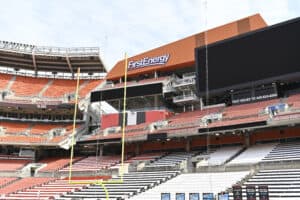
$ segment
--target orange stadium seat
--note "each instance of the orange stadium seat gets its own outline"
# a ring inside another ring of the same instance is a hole
[[[43,95],[43,96],[48,97],[56,98],[61,97],[66,94],[75,93],[76,87],[76,80],[68,80],[58,79],[54,79],[53,82],[47,89]],[[80,84],[83,82],[81,79]]]
[[[31,187],[26,188],[15,193],[11,193],[4,198],[8,200],[11,199],[15,199],[15,200],[19,199],[42,200],[46,199],[44,200],[54,199],[54,196],[56,196],[68,193],[74,191],[78,190],[85,186],[85,184],[76,184],[70,185],[68,181],[66,180],[51,180],[51,181],[38,185]]]
[[[287,103],[290,104],[291,104],[293,109],[299,109],[300,107],[300,96],[298,93],[297,95],[293,95],[289,97],[288,96]]]
[[[62,127],[64,126],[60,124],[37,124],[33,125],[33,126],[30,131],[31,134],[44,134],[48,133],[51,129]]]
[[[27,188],[31,188],[31,187],[39,185],[55,180],[54,178],[35,178],[31,177],[29,178],[24,178],[14,182],[13,183],[6,186],[7,187],[0,188],[0,194],[7,194],[23,190]]]
[[[19,178],[11,177],[1,177],[0,180],[0,188],[6,187],[5,186],[13,181],[17,180]]]
[[[24,132],[28,129],[30,125],[28,123],[24,123],[10,122],[0,122],[0,126],[4,127],[5,129],[6,127],[6,133],[20,133]]]
[[[12,77],[12,75],[6,74],[4,74],[0,73],[0,90],[4,90],[8,84]]]
[[[0,136],[0,142],[3,143],[9,143],[22,144],[27,143],[25,144],[38,143],[44,143],[48,140],[47,139],[40,137],[27,136],[21,135],[3,135],[5,136]]]
[[[72,165],[72,170],[75,171],[96,171],[101,169],[105,169],[115,165],[120,162],[120,156],[103,156],[98,158],[94,156],[90,156],[90,157],[85,158],[77,162]],[[61,171],[69,171],[69,167],[66,167],[60,170]]]
[[[48,158],[40,161],[38,162],[48,164],[39,171],[43,172],[52,172],[57,171],[69,165],[70,159],[70,157],[66,158],[62,158],[57,157],[53,158]],[[82,158],[80,157],[75,157],[73,158],[73,162],[75,162]]]
[[[16,76],[16,80],[15,80],[13,85],[12,85],[11,89],[15,94],[17,96],[34,96],[38,95],[40,91],[44,88],[47,83],[48,83],[49,79],[43,78],[36,78],[30,77]]]
[[[94,89],[99,85],[101,84],[103,80],[89,80],[87,84],[82,88],[80,89],[79,93],[79,97],[84,98],[88,93]]]
[[[279,101],[278,99],[274,99],[272,100],[264,101],[260,102],[245,104],[227,107],[225,109],[223,113],[225,118],[233,118],[237,117],[254,115],[258,115],[260,111],[262,111],[268,106],[274,104],[279,103]]]
[[[21,169],[23,167],[31,161],[27,160],[16,160],[4,159],[0,159],[0,171],[13,171]]]

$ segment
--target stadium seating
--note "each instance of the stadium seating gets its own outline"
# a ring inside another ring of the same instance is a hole
[[[235,118],[245,116],[256,116],[266,108],[267,106],[279,103],[279,100],[277,99],[272,99],[274,100],[260,101],[260,102],[244,104],[231,106],[225,108],[223,112],[225,120],[227,118]]]
[[[34,186],[43,184],[54,180],[53,178],[42,178],[30,177],[28,178],[23,178],[16,181],[2,188],[0,188],[0,194],[7,194],[23,190],[27,188],[33,187]],[[5,197],[4,199],[6,199]]]
[[[226,147],[221,147],[217,149],[213,152],[208,155],[209,156],[207,159],[200,161],[199,166],[204,166],[217,165],[221,165],[225,163],[232,158],[239,152],[242,150],[242,146],[224,146]]]
[[[103,82],[103,80],[89,80],[81,89],[80,87],[79,93],[79,97],[83,98],[84,97],[89,94],[89,93]]]
[[[10,89],[14,92],[15,96],[37,96],[45,86],[48,83],[49,79],[43,78],[37,78],[20,76],[16,76],[16,79]]]
[[[163,156],[164,154],[165,153],[160,153],[161,152],[157,153],[144,153],[130,158],[125,161],[127,163],[131,163],[137,161],[153,161]]]
[[[10,122],[2,122],[4,121],[0,122],[0,126],[4,127],[6,129],[5,132],[6,133],[12,133],[14,134],[19,133],[23,133],[28,130],[30,125],[27,123]]]
[[[120,156],[106,156],[98,157],[94,156],[90,156],[88,157],[83,159],[77,162],[72,165],[72,171],[80,172],[81,171],[98,171],[102,169],[106,169],[120,162]],[[69,171],[69,167],[66,167],[62,169],[59,171],[64,172]]]
[[[188,199],[189,193],[200,193],[200,200],[203,193],[212,193],[216,194],[219,192],[224,191],[240,180],[244,177],[250,172],[246,171],[243,171],[241,172],[237,172],[215,173],[200,173],[186,174],[182,174],[156,187],[145,192],[135,196],[130,199],[135,200],[161,200],[161,193],[171,193],[171,199],[175,199],[175,193],[185,193],[186,199]]]
[[[293,95],[287,98],[287,103],[291,105],[292,105],[292,109],[293,109],[295,110],[300,108],[300,95],[298,94],[294,95]]]
[[[30,162],[29,160],[25,160],[17,159],[19,160],[13,159],[0,159],[0,171],[14,171],[22,169],[24,166]]]
[[[226,164],[229,165],[237,165],[254,164],[259,162],[262,161],[265,156],[266,156],[275,148],[276,144],[277,143],[267,143],[265,144],[257,144],[252,146],[248,148],[243,152],[228,163]]]
[[[60,79],[54,79],[44,78],[25,76],[21,76],[17,75],[13,83],[9,89],[14,93],[14,96],[19,97],[29,97],[38,96],[43,89],[43,97],[57,98],[62,97],[66,94],[70,94],[75,93],[76,85],[76,80]],[[80,83],[79,93],[79,97],[84,97],[103,82],[103,80],[81,80]],[[0,73],[0,91],[5,89],[11,79],[12,79],[13,75]]]
[[[0,73],[0,91],[3,90],[5,90],[9,82],[12,78],[12,75]]]
[[[281,143],[276,146],[266,157],[262,159],[262,162],[266,162],[283,161],[295,161],[300,160],[300,142],[288,142],[286,143]]]
[[[252,177],[246,182],[244,184],[242,188],[243,188],[243,198],[247,199],[246,198],[246,185],[252,185],[257,187],[260,185],[267,185],[269,189],[269,198],[272,200],[299,200],[300,198],[300,183],[299,179],[300,173],[300,169],[280,169],[278,170],[260,170],[257,174]],[[256,194],[257,198],[259,196],[258,191],[256,188]],[[230,199],[232,200],[233,198],[231,192]]]
[[[31,137],[20,135],[3,135],[5,136],[0,136],[0,143],[7,144],[26,144],[28,145],[36,143],[42,143],[46,142],[46,140],[45,138],[37,137]]]
[[[30,134],[35,134],[40,135],[48,133],[51,129],[57,128],[61,128],[65,126],[61,124],[36,124],[32,125],[32,126],[30,130]]]
[[[159,169],[163,169],[168,168],[177,167],[184,161],[185,161],[195,155],[195,152],[188,153],[184,152],[175,152],[177,153],[172,153],[165,156],[153,162],[146,165],[145,166],[144,170],[151,171],[149,170]]]
[[[109,199],[127,198],[137,194],[150,188],[160,184],[174,177],[179,174],[179,171],[158,171],[154,172],[133,172],[126,174],[124,174],[123,179],[123,183],[106,183],[105,186],[108,189]],[[90,199],[101,198],[105,199],[106,197],[105,191],[104,191],[102,186],[98,185],[91,185],[86,188],[81,189],[80,191],[76,191],[70,194],[66,194],[61,196],[58,200],[69,199],[78,199],[83,198]],[[113,177],[112,181],[117,181],[121,180],[121,176],[114,178]]]
[[[161,130],[167,130],[171,129],[184,128],[194,126],[198,126],[200,122],[201,117],[205,116],[205,115],[219,112],[223,108],[217,107],[218,108],[213,108],[201,110],[192,111],[188,112],[180,113],[173,116],[168,119],[168,125],[162,128]]]
[[[229,120],[222,120],[213,122],[209,124],[207,125],[209,126],[201,126],[203,127],[210,128],[215,127],[219,127],[232,125],[241,124],[257,122],[262,121],[266,121],[269,117],[266,115],[261,115],[263,116],[258,116],[243,118],[237,118]]]
[[[24,143],[28,144],[33,143],[46,143],[44,142],[53,143],[57,143],[67,138],[70,133],[72,133],[72,125],[68,124],[49,124],[43,123],[39,124],[35,123],[11,122],[0,122],[0,126],[1,126],[5,129],[4,134],[0,136],[0,143],[5,143],[5,142],[9,143],[20,144]],[[44,138],[44,134],[46,134],[51,130],[56,128],[64,128],[65,130],[64,135],[58,136],[54,136],[53,138],[45,137]],[[80,127],[79,123],[78,125],[77,123],[76,128]],[[26,136],[30,134],[30,137]]]
[[[69,165],[70,161],[70,157],[65,158],[59,157],[56,157],[52,158],[47,158],[39,161],[39,163],[40,163],[46,164],[47,165],[38,171],[42,172],[54,172],[59,170]],[[74,157],[73,160],[73,162],[75,162],[83,158],[79,157]]]
[[[18,178],[14,177],[1,177],[0,180],[0,188],[2,188],[11,183],[14,181],[18,180]]]
[[[74,94],[76,90],[76,81],[74,80],[56,79],[54,79],[52,83],[46,90],[43,94],[44,97],[55,98],[62,97],[66,94]],[[81,79],[80,84],[84,83],[83,82]]]
[[[51,199],[55,199],[59,197],[59,196],[73,191],[78,190],[86,186],[86,184],[69,184],[67,180],[52,180],[49,182],[50,181],[41,184],[29,187],[26,188],[15,193],[12,193],[8,195],[6,195],[5,199],[9,200],[10,199],[20,200],[27,199],[34,200]]]

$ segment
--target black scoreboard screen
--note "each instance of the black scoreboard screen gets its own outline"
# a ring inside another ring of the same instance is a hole
[[[299,54],[300,50],[300,18],[295,19],[254,31],[232,38],[211,44],[206,47],[200,47],[195,49],[196,72],[197,82],[197,91],[199,96],[204,96],[208,87],[209,92],[215,93],[257,85],[279,81],[300,80],[300,58]]]

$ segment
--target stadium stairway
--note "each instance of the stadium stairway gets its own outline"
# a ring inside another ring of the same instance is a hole
[[[15,79],[16,81],[16,76],[12,76],[5,89],[5,91],[10,91],[11,88],[14,83]]]
[[[153,172],[131,172],[127,174],[124,174],[123,179],[124,183],[108,183],[104,185],[108,191],[109,199],[121,200],[129,198],[137,194],[145,191],[160,184],[169,180],[175,177],[180,174],[180,171],[157,171]],[[83,199],[106,199],[106,194],[102,186],[94,184],[84,188],[80,189],[79,191],[75,191],[71,193],[65,194],[58,198],[60,200]],[[112,181],[117,181],[121,179],[119,175],[118,177],[112,179]]]
[[[42,90],[39,92],[38,97],[42,97],[46,90],[52,85],[53,81],[53,79],[49,79],[48,83],[44,86]]]

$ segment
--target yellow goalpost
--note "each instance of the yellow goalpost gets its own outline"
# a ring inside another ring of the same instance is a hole
[[[110,199],[109,198],[109,194],[107,189],[104,184],[122,184],[123,182],[124,169],[125,149],[125,132],[126,120],[125,122],[126,114],[126,107],[127,85],[127,78],[128,60],[126,52],[125,54],[124,75],[124,87],[123,108],[123,115],[122,128],[121,149],[121,162],[120,175],[120,179],[118,180],[102,180],[80,181],[73,181],[72,178],[72,165],[74,154],[75,137],[76,127],[76,119],[78,104],[79,86],[80,78],[79,80],[80,74],[80,68],[77,69],[77,82],[76,86],[74,111],[73,124],[73,128],[71,142],[70,162],[69,163],[69,175],[68,180],[69,184],[93,184],[102,186],[103,189],[106,195],[106,200]]]

